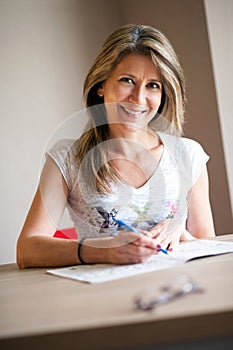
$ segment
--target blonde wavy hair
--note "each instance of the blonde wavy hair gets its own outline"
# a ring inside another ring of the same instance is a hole
[[[90,185],[102,193],[106,192],[110,192],[110,180],[116,180],[119,176],[109,162],[106,142],[108,139],[108,127],[104,103],[104,99],[98,95],[98,90],[104,81],[108,78],[124,56],[131,53],[135,53],[149,56],[159,71],[162,79],[162,95],[161,104],[154,119],[160,114],[168,121],[176,135],[182,135],[183,129],[185,109],[185,84],[183,72],[176,54],[171,44],[163,33],[152,26],[128,24],[120,27],[108,36],[87,75],[83,88],[83,94],[86,106],[89,113],[89,119],[84,133],[80,138],[77,145],[77,158],[82,166],[82,170]]]

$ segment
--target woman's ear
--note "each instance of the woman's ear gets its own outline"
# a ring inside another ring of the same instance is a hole
[[[99,97],[103,97],[104,95],[104,91],[102,83],[97,90],[97,93]]]

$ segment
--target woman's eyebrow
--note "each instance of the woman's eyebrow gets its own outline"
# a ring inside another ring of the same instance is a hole
[[[132,78],[135,79],[138,77],[131,73],[121,72],[120,72],[119,75],[127,75],[127,76]],[[148,80],[148,81],[155,82],[163,83],[162,82],[159,78],[151,78],[149,79]]]

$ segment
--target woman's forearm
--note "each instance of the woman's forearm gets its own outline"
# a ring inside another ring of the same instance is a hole
[[[158,252],[156,240],[145,235],[139,237],[131,232],[125,232],[117,237],[95,238],[87,239],[81,244],[80,254],[81,260],[88,264],[99,263],[109,263],[120,264],[139,263],[145,261],[152,255]],[[81,263],[78,257],[78,248],[79,242],[75,240],[69,240],[40,235],[34,235],[28,238],[20,238],[17,245],[17,263],[20,268],[35,267],[52,267],[77,265]]]
[[[79,241],[74,240],[62,239],[39,235],[35,235],[31,237],[23,239],[19,239],[17,246],[17,263],[20,268],[35,267],[67,266],[80,264],[77,253]],[[112,250],[111,243],[112,238],[104,238],[102,239],[87,239],[83,244],[80,253],[82,254],[84,262],[93,263],[98,263],[109,262],[109,250]]]
[[[79,262],[77,255],[78,242],[74,240],[70,240],[62,239],[39,235],[35,235],[28,238],[23,239],[19,239],[17,246],[17,263],[20,268],[33,267],[63,266],[78,264]]]

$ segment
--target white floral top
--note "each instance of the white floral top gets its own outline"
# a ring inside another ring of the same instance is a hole
[[[164,148],[161,159],[155,171],[146,183],[141,188],[135,188],[124,182],[119,180],[115,183],[111,183],[112,194],[105,194],[93,193],[87,186],[77,164],[76,155],[76,144],[75,140],[62,140],[57,142],[47,153],[55,162],[60,170],[65,180],[68,187],[68,198],[67,207],[71,218],[77,231],[79,238],[86,237],[104,237],[114,235],[121,229],[113,218],[122,219],[128,224],[136,228],[145,230],[153,226],[157,223],[167,218],[171,218],[171,226],[172,228],[179,224],[185,225],[187,217],[188,207],[187,197],[190,190],[198,178],[204,165],[210,159],[198,142],[185,138],[180,138],[159,132],[158,135],[162,141]]]

